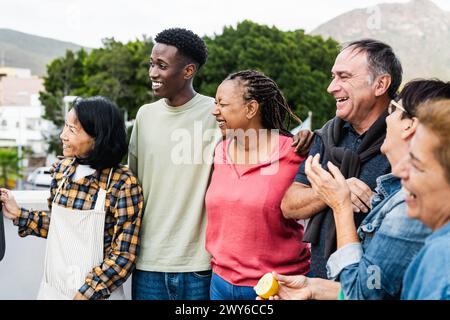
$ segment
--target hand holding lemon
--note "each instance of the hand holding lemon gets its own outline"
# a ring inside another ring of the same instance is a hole
[[[275,272],[265,274],[254,288],[258,296],[257,300],[267,299],[274,300],[335,300],[338,296],[340,288],[341,288],[340,283],[330,280],[318,278],[309,278],[303,275],[281,275]]]
[[[255,291],[258,296],[264,299],[269,299],[269,297],[274,296],[278,293],[279,286],[278,281],[277,281],[272,273],[266,273],[258,282],[256,286],[254,288]]]

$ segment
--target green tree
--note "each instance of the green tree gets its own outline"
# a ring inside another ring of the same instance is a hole
[[[245,21],[234,27],[224,27],[222,34],[204,38],[208,46],[209,54],[208,62],[200,71],[195,80],[195,88],[203,94],[214,96],[218,85],[229,73],[250,68],[260,70],[275,80],[283,91],[291,106],[301,118],[306,118],[308,111],[313,111],[313,127],[317,128],[334,115],[335,109],[333,98],[325,92],[330,80],[330,71],[338,51],[338,44],[333,40],[325,40],[318,36],[306,35],[303,30],[299,30],[284,32],[276,28],[257,24],[250,21]],[[134,118],[139,107],[143,104],[155,100],[151,95],[148,73],[148,63],[153,44],[151,39],[145,37],[141,40],[131,41],[125,44],[113,39],[104,39],[102,48],[94,49],[88,53],[82,50],[76,53],[68,51],[64,57],[55,60],[49,65],[44,83],[45,89],[40,98],[45,108],[45,118],[50,119],[60,128],[63,123],[63,108],[62,98],[66,95],[88,96],[101,95],[108,97],[118,105],[129,118]],[[52,150],[60,146],[59,139],[55,133],[53,137]]]
[[[9,183],[10,181],[15,179],[21,177],[21,168],[19,165],[20,160],[21,160],[18,156],[16,149],[6,148],[0,148],[0,186],[7,188],[13,187]]]
[[[222,34],[204,38],[209,50],[208,62],[196,78],[196,85],[200,92],[209,95],[215,95],[218,84],[230,73],[246,69],[255,69],[263,72],[275,80],[285,95],[290,105],[300,117],[304,119],[309,111],[313,111],[313,127],[320,127],[335,114],[334,99],[325,92],[330,80],[331,68],[338,53],[338,43],[333,40],[325,40],[318,36],[306,35],[303,30],[284,32],[276,28],[257,24],[250,21],[244,21],[235,27],[224,27]]]
[[[44,118],[52,121],[59,127],[63,125],[64,121],[64,110],[63,97],[74,94],[78,90],[80,90],[85,87],[84,80],[84,61],[88,54],[83,49],[75,53],[69,50],[66,51],[66,55],[51,62],[47,67],[47,75],[44,79],[44,85],[45,91],[40,93],[40,100],[45,108],[45,113]]]
[[[134,118],[139,107],[143,104],[152,100],[148,72],[149,56],[153,46],[152,40],[144,37],[142,41],[138,40],[129,42],[124,44],[113,39],[107,39],[103,40],[104,47],[98,49],[94,49],[85,61],[85,68],[84,77],[85,87],[77,93],[81,95],[89,96],[98,95],[106,96],[113,101],[132,118]]]
[[[148,69],[149,55],[153,46],[152,40],[145,37],[141,40],[132,41],[124,44],[113,39],[104,39],[102,48],[94,49],[88,53],[84,49],[75,53],[69,50],[64,57],[56,59],[47,66],[47,75],[44,79],[45,91],[40,93],[40,99],[45,108],[44,118],[51,121],[61,130],[64,123],[64,108],[63,97],[68,95],[85,97],[97,95],[105,96],[117,104],[123,111],[125,118],[134,118],[139,107],[143,104],[153,100],[150,91],[150,84],[148,78]],[[60,130],[54,132],[46,133],[46,138],[49,144],[49,152],[55,152],[60,155],[62,151],[59,138]]]
[[[47,75],[44,79],[44,85],[45,91],[40,92],[40,100],[45,109],[44,118],[53,122],[57,128],[61,129],[64,123],[64,109],[63,96],[73,95],[76,92],[81,90],[85,87],[84,80],[84,61],[88,54],[83,49],[75,53],[67,49],[65,56],[54,60],[47,67]],[[59,131],[45,133],[47,142],[49,143],[49,152],[54,152],[57,154],[62,154],[62,147],[59,138],[60,129]]]

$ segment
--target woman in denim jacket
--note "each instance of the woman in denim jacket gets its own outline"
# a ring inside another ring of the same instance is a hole
[[[403,279],[402,299],[413,300],[450,300],[450,204],[449,200],[450,196],[450,130],[450,99],[432,100],[418,112],[419,125],[416,133],[409,147],[409,153],[396,169],[396,174],[400,177],[404,191],[406,195],[407,213],[410,218],[417,219],[429,227],[433,232],[426,240],[425,244],[409,266]]]
[[[329,173],[322,169],[319,163],[319,156],[307,159],[306,172],[314,189],[333,210],[336,223],[338,249],[329,259],[327,265],[328,278],[338,280],[340,285],[334,281],[300,276],[289,276],[275,275],[281,283],[279,293],[274,299],[335,299],[339,296],[346,299],[399,299],[402,287],[402,279],[409,264],[423,246],[425,239],[432,231],[419,221],[411,219],[406,214],[405,194],[401,189],[400,179],[391,174],[378,177],[376,193],[372,199],[372,210],[357,230],[354,224],[349,190],[342,175],[334,165],[328,163]],[[408,153],[408,145],[417,127],[416,109],[419,104],[429,99],[450,97],[450,84],[436,80],[416,80],[407,84],[398,98],[389,105],[389,115],[386,120],[387,126],[387,135],[381,149],[386,155],[393,168]]]

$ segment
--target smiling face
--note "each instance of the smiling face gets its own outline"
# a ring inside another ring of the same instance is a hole
[[[375,86],[371,84],[371,75],[368,66],[367,53],[358,50],[354,50],[350,47],[342,51],[337,57],[334,65],[332,69],[332,81],[327,90],[330,94],[334,96],[336,100],[336,116],[352,124],[362,122],[373,107],[375,103]]]
[[[396,169],[394,173],[401,177],[403,186],[407,194],[406,201],[408,209],[408,215],[412,218],[418,219],[434,230],[442,226],[445,222],[449,220],[450,210],[450,186],[445,177],[446,177],[444,170],[434,155],[435,148],[439,146],[438,137],[424,126],[419,124],[416,133],[413,138],[410,145],[409,159],[404,160]]]
[[[249,124],[249,119],[247,117],[248,112],[244,98],[244,90],[243,86],[239,86],[239,81],[235,80],[226,80],[220,84],[216,92],[215,107],[212,114],[215,116],[221,130],[224,135],[227,129],[242,129],[246,130]]]
[[[61,140],[63,144],[63,153],[65,157],[72,157],[83,158],[93,149],[95,142],[94,138],[93,138],[86,133],[79,122],[74,109],[72,109],[67,115],[63,131],[60,136]]]
[[[380,149],[382,153],[386,155],[388,159],[391,166],[395,166],[404,156],[408,150],[408,142],[411,136],[415,131],[415,120],[408,117],[403,117],[403,111],[397,108],[397,109],[386,117],[386,123],[387,127],[385,139]],[[398,103],[401,105],[401,99]]]
[[[152,51],[150,59],[149,76],[152,83],[152,89],[155,96],[162,98],[166,98],[170,101],[174,100],[177,95],[184,89],[188,80],[185,77],[184,69],[186,62],[183,57],[179,54],[178,49],[174,46],[164,44],[160,43],[156,43]]]

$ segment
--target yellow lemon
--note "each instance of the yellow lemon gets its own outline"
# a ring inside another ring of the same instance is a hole
[[[264,299],[269,299],[269,297],[277,294],[279,286],[277,281],[274,277],[272,273],[266,273],[258,282],[254,289],[257,295]]]

